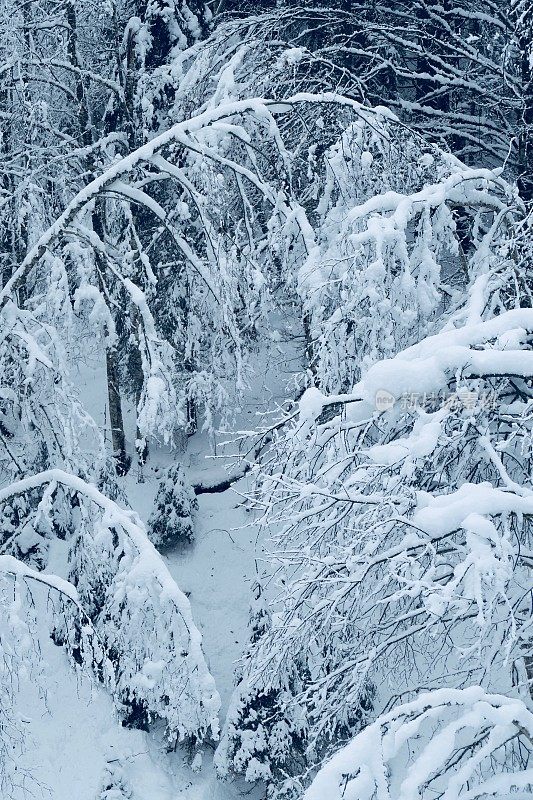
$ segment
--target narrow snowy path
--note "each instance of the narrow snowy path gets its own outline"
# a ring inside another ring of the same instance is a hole
[[[249,488],[249,480],[244,478],[225,492],[200,495],[196,524],[196,537],[194,543],[178,547],[164,554],[169,570],[182,590],[189,596],[195,622],[202,634],[204,651],[222,699],[221,725],[224,719],[233,686],[235,663],[243,652],[248,634],[247,628],[251,595],[250,588],[256,571],[256,560],[262,551],[252,517],[243,496]],[[240,782],[218,780],[213,769],[211,748],[204,747],[202,769],[195,774],[187,764],[188,756],[181,751],[167,754],[160,738],[156,736],[151,739],[151,756],[169,778],[173,793],[150,796],[147,800],[195,800],[236,800],[243,797],[243,788],[249,800],[261,796]],[[210,448],[205,436],[197,435],[190,440],[186,453],[182,457],[191,480],[215,482],[226,475],[221,462],[215,461],[210,456]],[[145,472],[145,483],[137,483],[133,470],[126,482],[130,503],[146,522],[151,511],[157,488],[154,464],[165,466],[169,461],[166,453],[155,453]]]
[[[251,479],[244,478],[224,492],[199,495],[196,540],[191,546],[174,550],[166,556],[169,568],[181,589],[189,594],[195,620],[203,635],[205,653],[222,699],[221,719],[224,718],[234,681],[234,667],[246,644],[252,584],[257,571],[264,571],[262,532],[255,523],[255,515],[245,497],[251,488]],[[256,362],[256,377],[236,414],[235,429],[253,431],[266,421],[262,415],[273,411],[295,392],[290,381],[300,366],[295,344],[280,345],[275,339],[264,344]],[[185,459],[191,481],[212,484],[228,476],[226,468],[234,459],[213,458],[211,446],[204,435],[198,434],[190,439]]]
[[[252,582],[263,551],[254,520],[245,496],[250,488],[250,479],[244,478],[225,492],[199,494],[194,543],[177,547],[163,554],[170,571],[179,586],[189,597],[195,622],[202,633],[204,650],[222,700],[221,716],[224,716],[233,685],[234,665],[242,653],[246,642]],[[183,459],[192,480],[216,481],[227,476],[221,465],[211,459],[205,437],[198,436],[192,438]],[[131,505],[147,522],[154,500],[157,486],[152,469],[147,469],[145,483],[128,482],[128,493]]]
[[[233,686],[234,667],[246,644],[251,582],[255,573],[256,545],[256,530],[250,523],[249,515],[236,492],[245,490],[247,481],[243,480],[232,489],[222,493],[200,495],[195,544],[176,550],[166,555],[167,566],[181,589],[189,595],[195,621],[202,633],[204,650],[222,700],[221,725],[224,719]],[[193,776],[192,783],[182,783],[182,800],[236,800],[245,796],[250,800],[260,796],[259,792],[250,791],[250,786],[243,787],[242,782],[220,782],[214,773],[211,752],[205,751],[201,773]],[[177,777],[180,784],[180,777],[190,777],[190,770],[184,769]],[[194,459],[194,443],[190,454]]]
[[[205,653],[222,699],[222,714],[225,713],[233,681],[234,663],[240,656],[246,643],[248,614],[250,602],[250,586],[255,573],[256,545],[257,532],[250,524],[250,515],[242,505],[242,499],[231,489],[223,493],[200,495],[196,541],[192,546],[169,554],[167,560],[170,571],[183,591],[189,595],[195,620],[203,635]],[[245,491],[247,480],[235,485],[236,491]]]

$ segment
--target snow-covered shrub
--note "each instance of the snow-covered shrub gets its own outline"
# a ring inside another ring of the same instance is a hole
[[[368,685],[366,697],[358,697],[357,705],[352,707],[347,702],[339,712],[333,730],[323,737],[318,736],[310,748],[309,743],[310,728],[319,723],[306,703],[306,694],[313,681],[313,664],[319,664],[321,657],[317,643],[310,658],[308,653],[309,643],[273,670],[267,668],[256,672],[256,653],[267,641],[270,648],[277,637],[276,625],[279,621],[279,614],[272,619],[260,582],[255,582],[253,589],[254,594],[250,618],[250,644],[238,667],[239,680],[233,694],[215,759],[218,774],[223,777],[233,774],[241,775],[249,782],[259,781],[266,784],[268,797],[293,798],[298,796],[302,787],[302,777],[314,764],[352,736],[364,725],[372,706],[373,689]]]
[[[298,773],[303,765],[304,720],[289,703],[293,696],[290,687],[290,681],[267,688],[254,685],[245,678],[238,681],[227,715],[220,743],[215,754],[215,762],[219,776],[224,777],[233,772],[243,774],[248,781],[262,781],[270,784],[273,777]],[[252,587],[253,598],[251,606],[249,623],[250,647],[255,644],[271,626],[270,612],[264,598],[263,587],[257,580]],[[246,674],[246,654],[242,660],[238,674],[242,678]]]
[[[274,671],[268,675],[254,675],[253,661],[249,654],[243,658],[241,665],[243,676],[234,691],[215,758],[218,776],[242,775],[246,781],[267,783],[267,797],[288,798],[298,797],[303,784],[301,777],[365,725],[372,707],[373,690],[369,689],[365,698],[359,697],[356,710],[345,708],[339,712],[337,723],[327,736],[317,738],[310,749],[308,744],[310,726],[320,723],[311,714],[305,703],[306,689],[313,683],[306,654],[300,659],[296,654],[283,670]]]
[[[250,645],[240,664],[238,674],[240,678],[234,691],[215,758],[218,774],[225,778],[231,773],[243,774],[247,781],[261,781],[267,784],[301,772],[305,765],[304,745],[305,739],[305,715],[294,706],[294,689],[299,687],[300,681],[296,671],[291,678],[286,677],[266,687],[249,679],[246,668],[250,650],[271,627],[271,617],[261,583],[257,580],[252,587],[253,597],[250,612],[249,625]]]
[[[98,800],[129,800],[132,796],[132,790],[130,784],[125,775],[121,764],[117,761],[116,763],[108,762],[104,774],[102,785],[102,790]]]
[[[226,777],[230,774],[241,774],[250,782],[260,781],[269,784],[273,781],[282,782],[289,776],[300,774],[305,768],[305,725],[304,716],[294,704],[294,695],[290,687],[285,689],[282,685],[274,686],[268,690],[255,687],[242,681],[236,688],[227,716],[221,741],[215,759],[219,776]]]
[[[102,466],[99,472],[96,483],[98,489],[103,495],[117,503],[122,507],[126,507],[128,504],[126,493],[122,485],[118,482],[114,465],[111,459],[107,459]]]
[[[183,543],[192,542],[194,538],[194,516],[198,506],[194,492],[181,465],[176,464],[167,469],[159,484],[154,507],[148,523],[149,534],[152,543],[158,547],[167,548]]]

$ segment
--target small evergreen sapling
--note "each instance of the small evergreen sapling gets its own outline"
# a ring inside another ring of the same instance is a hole
[[[129,800],[132,796],[132,791],[128,781],[124,774],[121,762],[118,759],[107,763],[104,775],[102,790],[98,800]]]
[[[241,666],[238,684],[235,688],[220,744],[215,755],[215,764],[220,777],[226,777],[230,774],[242,774],[248,782],[263,781],[267,784],[267,797],[272,796],[273,786],[284,778],[297,773],[306,766],[303,748],[305,729],[305,720],[300,708],[294,702],[294,686],[299,683],[299,675],[277,676],[268,686],[253,682],[248,675],[247,662],[250,657],[250,649]],[[257,644],[272,627],[271,616],[261,583],[257,580],[252,587],[253,596],[249,620],[250,648]]]
[[[249,623],[250,643],[237,672],[238,683],[233,694],[220,743],[215,754],[215,766],[220,777],[225,778],[231,775],[242,775],[247,782],[263,781],[266,785],[266,797],[270,800],[296,800],[301,797],[302,787],[307,775],[331,755],[333,743],[346,742],[363,727],[372,708],[375,689],[368,681],[357,705],[346,709],[346,713],[338,720],[331,735],[324,733],[310,742],[309,731],[317,721],[303,699],[312,679],[313,659],[302,649],[284,660],[282,668],[271,674],[258,666],[257,654],[268,640],[271,654],[279,614],[272,614],[260,582],[256,581],[252,588],[253,595]]]
[[[169,467],[160,483],[155,502],[155,507],[149,520],[149,531],[151,540],[157,547],[167,547],[182,543],[192,542],[194,538],[194,515],[198,506],[194,492],[185,475],[184,468],[180,464]]]

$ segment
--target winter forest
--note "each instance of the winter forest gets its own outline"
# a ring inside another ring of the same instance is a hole
[[[516,800],[533,797],[533,0],[0,0],[0,800]]]

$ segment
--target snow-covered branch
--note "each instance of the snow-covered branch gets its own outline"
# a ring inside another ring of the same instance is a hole
[[[189,601],[176,585],[159,555],[149,540],[137,515],[123,509],[81,478],[56,468],[23,479],[0,490],[1,505],[13,497],[50,486],[63,487],[62,502],[71,497],[72,517],[67,524],[73,526],[70,557],[70,583],[57,582],[55,588],[68,589],[68,596],[80,603],[88,615],[113,664],[114,680],[110,687],[119,703],[127,705],[136,703],[149,714],[163,718],[167,722],[169,736],[181,739],[191,736],[217,735],[219,698],[201,648],[201,636],[193,621]],[[10,570],[15,560],[6,556]],[[74,594],[70,585],[77,587]]]
[[[370,725],[326,764],[303,796],[305,800],[381,800],[393,796],[399,800],[413,800],[431,794],[444,800],[478,800],[491,797],[510,798],[529,796],[533,782],[533,770],[525,766],[511,756],[512,747],[521,742],[527,752],[533,747],[533,715],[521,701],[498,695],[489,694],[480,687],[475,686],[462,690],[444,689],[420,695],[416,700],[399,706]]]

